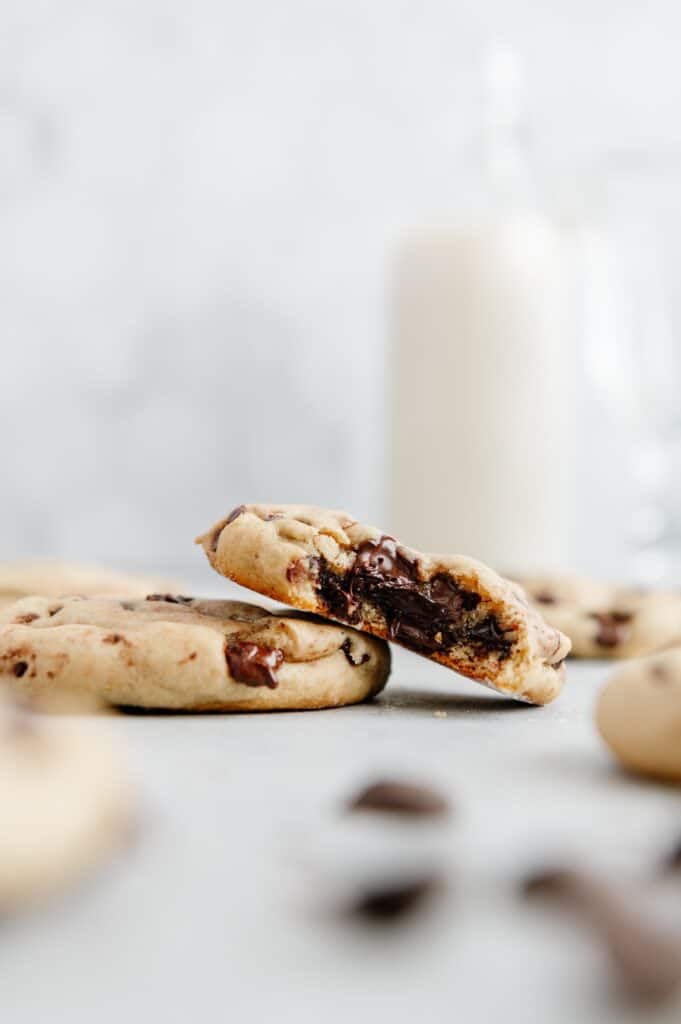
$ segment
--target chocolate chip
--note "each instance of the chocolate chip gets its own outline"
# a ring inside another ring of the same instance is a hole
[[[389,923],[413,913],[426,902],[440,886],[440,881],[434,874],[366,889],[359,895],[352,908],[353,913],[357,916],[371,921]]]
[[[613,611],[613,612],[590,612],[588,617],[598,622],[598,629],[594,641],[600,646],[607,648],[614,648],[626,642],[630,634],[630,625],[634,613]]]
[[[368,571],[376,574],[385,579],[389,578],[400,581],[405,581],[417,579],[417,564],[413,562],[398,552],[396,540],[389,536],[383,535],[375,540],[369,539],[361,543],[358,547],[354,567],[356,571]]]
[[[547,898],[555,898],[569,894],[573,876],[570,871],[561,869],[549,869],[529,876],[522,884],[522,892],[524,896],[531,899],[536,897]]]
[[[662,872],[668,873],[681,872],[681,841],[680,841],[665,858],[662,865]]]
[[[14,664],[12,669],[15,676],[20,678],[25,674],[29,667],[27,661],[19,661]]]
[[[210,540],[209,548],[212,553],[216,553],[218,546],[220,537],[224,529],[231,524],[244,513],[246,512],[246,508],[243,504],[233,509],[225,520],[218,525],[214,530]]]
[[[234,508],[230,513],[225,521],[225,525],[229,525],[233,522],[239,517],[246,511],[246,507],[242,504]]]
[[[353,644],[349,636],[341,645],[341,649],[349,663],[354,667],[357,667],[369,661],[370,657],[368,653],[364,652],[359,660],[354,660],[352,652],[353,650]]]
[[[309,572],[306,559],[297,559],[286,567],[286,577],[287,581],[295,585],[309,578]]]
[[[420,784],[400,781],[382,780],[367,787],[351,800],[348,806],[349,810],[368,810],[411,817],[425,818],[430,817],[443,817],[449,813],[449,804],[446,798],[435,789]]]
[[[551,605],[557,603],[557,599],[555,595],[547,590],[537,592],[533,595],[536,602],[547,605]]]
[[[659,1003],[672,997],[681,987],[681,936],[673,936],[656,928],[636,915],[609,886],[585,873],[572,870],[551,870],[531,877],[523,885],[525,896],[558,899],[594,930],[603,943],[623,985],[638,1002]]]
[[[194,599],[193,598],[181,595],[163,594],[151,594],[146,597],[146,601],[154,601],[182,605],[191,605]]]
[[[50,608],[48,612],[49,617],[52,617],[59,613],[63,609],[63,605],[58,605]],[[125,604],[121,602],[123,605]]]
[[[254,643],[246,642],[231,643],[227,639],[225,649],[225,655],[231,675],[236,681],[252,687],[265,686],[273,690],[279,685],[275,672],[284,660],[283,652],[278,649],[264,647]]]
[[[38,619],[39,615],[35,613],[26,613],[16,617],[14,621],[15,624],[27,624],[32,622]]]

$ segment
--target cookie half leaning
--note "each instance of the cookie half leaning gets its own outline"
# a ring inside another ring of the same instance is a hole
[[[387,644],[354,631],[293,613],[273,613],[243,602],[204,600],[172,595],[152,595],[141,601],[92,598],[27,598],[0,611],[0,679],[27,697],[84,696],[112,704],[176,710],[251,710],[310,709],[338,706],[362,701],[381,690],[389,675],[390,659]]]
[[[215,570],[236,582],[275,599],[396,642],[510,696],[542,705],[557,697],[564,679],[563,661],[569,651],[570,641],[529,607],[522,590],[503,579],[486,566],[467,557],[424,554],[405,547],[376,528],[357,522],[346,513],[305,506],[251,505],[238,507],[198,540]]]

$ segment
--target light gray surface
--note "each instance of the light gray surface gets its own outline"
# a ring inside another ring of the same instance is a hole
[[[213,1020],[252,1021],[434,1021],[611,1022],[640,1018],[611,999],[600,951],[569,925],[517,901],[513,888],[524,871],[540,862],[572,856],[626,876],[643,873],[681,831],[680,792],[619,774],[592,728],[592,704],[607,667],[572,664],[562,698],[545,710],[515,705],[424,660],[398,651],[393,682],[373,705],[324,712],[220,716],[124,716],[105,721],[83,718],[84,729],[107,727],[126,747],[140,795],[140,831],[131,849],[77,892],[45,911],[4,924],[0,933],[0,1017],[15,1024],[52,1020],[86,1022]],[[380,870],[398,859],[434,859],[445,866],[452,884],[433,910],[404,927],[379,930],[352,925],[331,907],[349,873]],[[361,782],[386,773],[417,775],[448,791],[457,809],[449,826],[425,829],[350,819],[342,814],[343,801]],[[678,1019],[678,1008],[654,1019]]]

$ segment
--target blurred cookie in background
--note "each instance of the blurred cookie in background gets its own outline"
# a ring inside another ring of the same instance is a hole
[[[529,600],[551,625],[568,635],[572,641],[572,656],[583,658],[630,658],[650,654],[681,642],[681,592],[618,586],[607,582],[581,577],[547,575],[523,578],[518,581],[525,591]]]
[[[601,693],[596,712],[597,726],[602,737],[615,755],[626,767],[637,772],[681,783],[681,646],[656,655],[631,662],[614,673]]]
[[[43,562],[21,562],[0,564],[0,606],[31,595],[50,597],[66,595],[101,596],[105,595],[138,598],[159,590],[177,590],[178,582],[157,576],[139,575],[120,571],[99,564],[47,561]]]
[[[76,594],[86,596],[113,596],[139,598],[158,590],[178,590],[178,583],[157,577],[131,574],[95,564],[45,561],[47,562],[21,562],[0,564],[0,607],[30,595],[53,597]]]
[[[74,884],[124,844],[132,825],[132,798],[123,764],[117,752],[109,746],[99,727],[93,732],[34,716],[12,701],[5,691],[0,690],[0,915],[37,903]]]

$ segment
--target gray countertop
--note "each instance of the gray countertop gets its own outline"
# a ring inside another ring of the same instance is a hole
[[[373,704],[331,711],[253,715],[131,715],[81,720],[85,729],[108,729],[123,746],[138,793],[139,829],[131,846],[84,885],[44,910],[4,923],[0,932],[0,1018],[14,1022],[143,1020],[184,1021],[187,1017],[249,1021],[457,1021],[587,1022],[651,1020],[613,1000],[601,951],[580,930],[544,909],[526,906],[515,895],[519,878],[536,865],[575,859],[624,880],[644,874],[681,832],[681,792],[627,776],[616,768],[593,728],[592,704],[609,667],[595,663],[570,665],[565,691],[553,705],[543,709],[517,705],[418,657],[397,651],[392,682]],[[398,926],[366,926],[350,920],[337,909],[353,879],[435,861],[450,882],[429,910]],[[430,781],[448,793],[456,810],[448,824],[423,828],[343,814],[343,803],[361,783],[391,774]],[[681,924],[681,891],[667,900]],[[678,1020],[678,1006],[653,1019]]]

